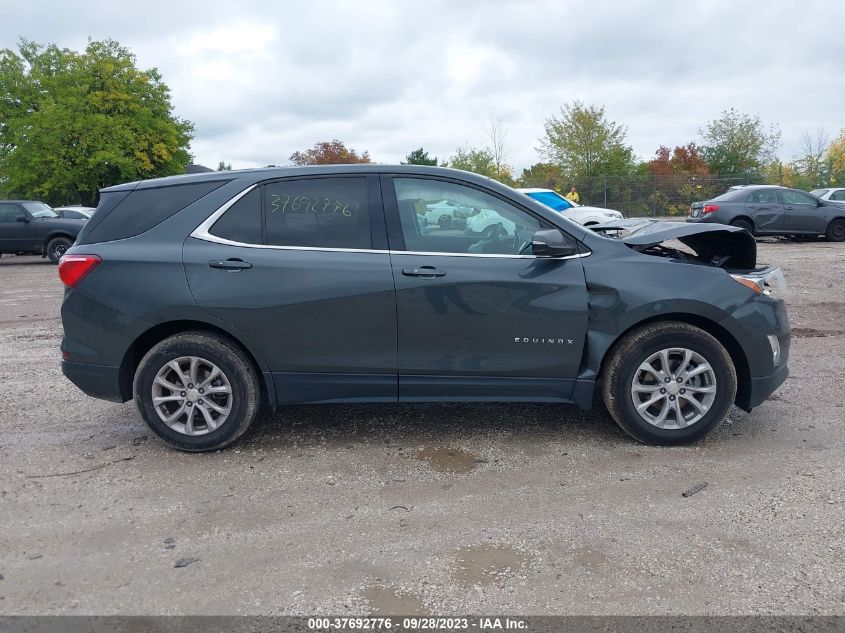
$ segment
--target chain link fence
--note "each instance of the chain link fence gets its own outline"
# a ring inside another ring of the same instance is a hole
[[[651,216],[671,216],[686,215],[692,202],[706,200],[721,194],[734,185],[765,184],[763,177],[751,175],[693,177],[673,174],[669,175],[613,176],[601,176],[568,180],[546,179],[520,183],[524,187],[539,187],[555,189],[565,195],[573,185],[579,194],[581,205],[600,207],[618,210],[628,217]]]

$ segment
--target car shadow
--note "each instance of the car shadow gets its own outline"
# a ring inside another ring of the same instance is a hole
[[[15,266],[38,265],[44,265],[53,266],[49,259],[34,255],[36,256],[4,256],[0,257],[0,266]]]

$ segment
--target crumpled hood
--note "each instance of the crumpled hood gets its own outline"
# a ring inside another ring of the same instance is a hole
[[[753,269],[756,265],[756,242],[751,234],[744,229],[727,225],[662,221],[646,218],[631,218],[589,226],[594,231],[604,233],[618,231],[624,232],[619,239],[629,245],[645,247],[652,246],[668,240],[677,240],[694,250],[702,260],[711,260],[716,257],[731,257],[731,267]]]

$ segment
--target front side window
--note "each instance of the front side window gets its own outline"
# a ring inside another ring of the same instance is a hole
[[[330,177],[280,181],[266,184],[263,189],[267,244],[280,246],[365,249],[372,248],[367,180],[366,177]]]
[[[793,190],[783,190],[782,193],[783,199],[785,204],[800,205],[807,205],[814,208],[817,206],[816,199],[805,193]]]
[[[541,228],[541,222],[529,213],[491,195],[471,187],[438,180],[410,178],[394,178],[394,183],[402,231],[407,251],[465,254],[529,254],[532,235]]]
[[[42,202],[24,202],[23,204],[33,217],[40,218],[56,218],[60,216],[48,205]]]

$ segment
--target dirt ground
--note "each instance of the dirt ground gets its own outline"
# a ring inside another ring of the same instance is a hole
[[[170,450],[150,435],[132,404],[118,405],[87,398],[60,375],[59,359],[61,287],[54,267],[35,258],[3,256],[0,268],[0,614],[372,614],[457,613],[582,614],[845,614],[845,413],[842,381],[845,365],[845,244],[768,241],[760,244],[761,261],[782,266],[790,286],[787,296],[794,334],[789,381],[768,401],[749,415],[734,408],[728,422],[699,446],[667,449],[636,445],[603,416],[555,405],[452,405],[306,406],[293,408],[260,423],[236,449],[193,456]],[[705,488],[685,498],[682,493],[705,483]]]

